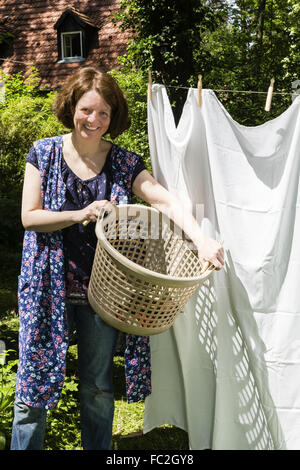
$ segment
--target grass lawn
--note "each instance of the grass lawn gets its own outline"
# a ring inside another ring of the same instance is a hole
[[[129,405],[126,400],[124,369],[124,362],[121,350],[115,357],[113,373],[115,389],[115,414],[113,426],[113,439],[112,446],[113,450],[188,450],[188,437],[186,432],[175,427],[167,425],[159,427],[144,435],[142,433],[143,425],[144,403],[140,402]],[[81,450],[80,423],[78,396],[77,361],[77,347],[74,345],[69,348],[67,360],[67,374],[61,399],[57,408],[48,413],[47,430],[45,444],[45,450]],[[17,279],[20,263],[20,254],[1,250],[0,255],[1,268],[0,283],[0,339],[5,341],[7,349],[11,350],[7,359],[11,361],[17,359],[18,341],[18,320],[16,299]],[[2,412],[0,406],[0,428],[6,436],[6,448],[9,449],[13,414],[11,405]],[[16,367],[14,367],[5,374],[5,383],[11,384],[13,391]]]

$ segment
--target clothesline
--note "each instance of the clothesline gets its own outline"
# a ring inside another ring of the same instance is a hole
[[[268,91],[264,92],[265,91],[243,90],[219,89],[211,89],[215,92],[231,93],[265,94],[267,95],[265,106],[265,111],[270,111],[271,103],[273,94],[294,96],[300,94],[297,92],[274,92],[274,85],[275,79],[272,77]],[[198,92],[197,102],[199,107],[201,107],[202,101],[202,75],[198,75],[198,82],[197,86]],[[149,100],[152,101],[152,74],[150,70],[148,72],[148,92]],[[187,87],[172,85],[166,85],[163,79],[163,83],[166,88],[185,89],[189,89],[192,87]]]
[[[208,88],[215,92],[224,92],[243,93],[249,93],[262,94],[266,94],[269,92],[267,91],[258,91],[248,90],[250,91],[242,90],[238,90],[222,89],[218,89]],[[167,89],[168,88],[173,87],[171,88],[189,89],[193,87],[187,87],[171,85],[165,85]],[[273,92],[273,94],[288,95],[292,95],[297,92]]]
[[[19,63],[21,64],[28,65],[32,65],[30,66],[34,65],[33,62],[27,62],[21,61],[5,58],[0,58],[0,61],[4,61],[5,60],[9,62]]]
[[[234,93],[265,94],[269,94],[270,90],[265,91],[243,90],[220,89],[218,89],[208,88],[215,92],[227,92]],[[273,94],[284,95],[293,95],[297,92],[274,92],[273,88],[275,79],[271,79],[271,81],[270,85],[272,88],[272,96]],[[166,85],[163,79],[163,83],[166,88],[170,88],[183,89],[189,90],[192,86],[189,87],[176,85]],[[152,84],[152,72],[148,70],[148,83],[149,89],[151,88]],[[202,75],[198,75],[198,90],[201,91],[202,89]]]
[[[273,94],[294,96],[300,94],[297,92],[274,92],[274,84],[275,80],[273,77],[270,82],[270,87],[269,85],[268,91],[264,92],[265,91],[243,90],[219,89],[211,89],[215,92],[232,93],[265,94],[267,95],[265,107],[265,111],[270,111],[271,103]],[[198,75],[198,82],[197,86],[198,92],[198,99],[197,97],[198,106],[200,107],[202,103],[202,75]],[[151,71],[148,71],[148,95],[151,102],[152,99],[152,75]],[[173,85],[166,85],[163,79],[163,83],[166,88],[170,88],[170,87],[178,89],[189,89],[192,87],[185,87]]]
[[[212,91],[217,92],[241,93],[256,94],[268,94],[268,91],[263,91],[243,90],[219,89],[214,89],[210,88]],[[12,59],[2,58],[0,58],[0,62],[6,60],[10,62],[19,63],[26,65],[33,65],[33,62],[25,62]],[[274,92],[273,90],[272,94],[281,95],[289,95],[300,94],[296,92]],[[166,88],[187,89],[187,90],[191,88],[192,87],[188,87],[173,85],[166,85],[165,84]]]

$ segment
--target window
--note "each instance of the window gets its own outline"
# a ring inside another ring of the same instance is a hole
[[[82,35],[82,31],[75,32],[61,32],[61,42],[62,60],[71,59],[83,59],[83,52]]]
[[[97,42],[98,38],[98,26],[94,24],[91,18],[73,8],[69,8],[61,14],[61,16],[55,24],[53,28],[57,30],[57,41],[58,63],[82,62],[86,60],[90,49],[98,46]]]

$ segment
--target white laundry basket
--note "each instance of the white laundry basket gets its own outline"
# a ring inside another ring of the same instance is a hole
[[[135,335],[153,335],[166,331],[173,323],[175,319],[200,283],[207,279],[213,271],[212,266],[204,272],[201,263],[180,229],[166,216],[155,209],[141,205],[116,206],[106,217],[99,217],[96,227],[96,233],[98,240],[88,292],[88,298],[91,306],[98,315],[106,322],[118,330]]]

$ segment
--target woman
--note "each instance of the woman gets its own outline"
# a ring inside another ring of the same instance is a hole
[[[179,201],[153,179],[146,169],[140,156],[119,147],[103,138],[107,133],[114,139],[130,126],[127,104],[124,95],[111,76],[90,66],[79,70],[67,80],[56,99],[55,112],[58,118],[72,132],[62,136],[43,139],[34,143],[27,156],[22,201],[22,222],[25,229],[21,273],[18,286],[20,323],[19,344],[19,365],[17,377],[15,409],[11,449],[43,449],[47,410],[55,407],[59,399],[65,375],[65,360],[68,343],[68,334],[74,322],[78,333],[78,348],[82,442],[84,449],[110,449],[114,406],[112,379],[112,367],[117,331],[106,324],[93,312],[87,301],[87,291],[96,243],[93,223],[87,224],[82,222],[95,222],[101,209],[110,207],[111,203],[129,203],[133,194],[172,217],[177,224],[185,229],[198,248],[200,260],[213,263],[218,270],[224,265],[224,252],[220,244],[202,234],[194,218],[186,215]],[[132,401],[146,397],[151,391],[148,337],[128,336],[126,352],[127,393],[133,397]]]

